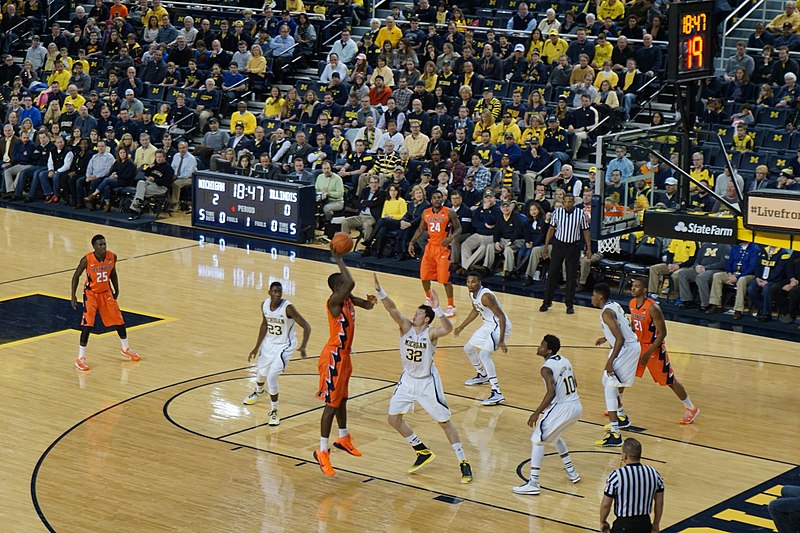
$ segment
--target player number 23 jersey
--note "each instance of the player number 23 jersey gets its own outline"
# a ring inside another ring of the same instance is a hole
[[[276,310],[272,311],[270,298],[262,303],[262,311],[267,324],[267,335],[264,341],[274,344],[290,344],[296,342],[295,320],[287,317],[287,308],[292,304],[284,298]]]

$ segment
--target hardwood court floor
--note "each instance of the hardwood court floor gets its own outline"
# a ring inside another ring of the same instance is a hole
[[[399,372],[396,328],[380,305],[373,311],[358,310],[349,427],[364,457],[331,454],[337,477],[325,479],[310,457],[317,444],[320,403],[314,399],[317,355],[327,337],[324,304],[331,264],[0,209],[0,303],[34,292],[68,298],[71,275],[94,233],[103,233],[119,258],[120,306],[141,314],[167,318],[131,329],[131,344],[143,357],[137,364],[121,359],[115,333],[92,337],[87,352],[92,371],[81,375],[73,366],[79,335],[73,330],[0,344],[0,422],[2,430],[0,493],[0,531],[57,532],[422,531],[595,531],[605,475],[618,465],[618,451],[594,448],[605,421],[600,375],[608,349],[593,347],[600,332],[598,310],[579,307],[571,318],[558,303],[547,315],[535,312],[541,301],[504,294],[497,295],[514,324],[509,353],[495,356],[507,406],[481,407],[489,389],[462,385],[474,373],[460,348],[472,330],[443,340],[436,356],[454,418],[475,473],[473,484],[460,484],[457,464],[442,431],[421,411],[407,417],[417,433],[440,457],[415,477],[405,473],[414,456],[410,448],[384,421],[388,401]],[[664,528],[790,469],[800,461],[797,344],[710,328],[670,323],[668,343],[675,371],[703,412],[693,426],[680,427],[681,406],[672,393],[645,379],[625,393],[626,407],[640,433],[647,460],[663,474],[668,485]],[[544,333],[558,334],[576,371],[585,416],[565,436],[583,480],[575,486],[566,479],[556,454],[545,458],[541,481],[546,490],[538,497],[516,496],[509,490],[527,474],[530,445],[527,418],[543,394],[535,349]],[[272,280],[283,281],[285,294],[313,326],[308,360],[293,359],[281,381],[281,427],[266,428],[267,403],[244,407],[240,401],[251,391],[253,370],[247,361],[260,322],[259,307]],[[382,284],[408,315],[424,298],[417,280],[383,273]],[[357,295],[372,291],[371,272],[354,270]],[[468,313],[466,288],[455,287],[460,322]],[[0,325],[44,319],[33,312],[31,317],[0,316]]]

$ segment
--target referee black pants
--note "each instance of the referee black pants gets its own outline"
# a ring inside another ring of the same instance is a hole
[[[651,520],[649,515],[640,515],[642,516],[630,517],[621,517],[616,519],[613,524],[611,531],[611,533],[650,533],[652,528]]]
[[[545,290],[544,303],[551,305],[553,300],[555,288],[560,282],[561,276],[562,263],[565,263],[566,269],[566,285],[565,304],[569,307],[573,305],[581,251],[581,242],[567,243],[557,240],[553,240],[548,275]]]

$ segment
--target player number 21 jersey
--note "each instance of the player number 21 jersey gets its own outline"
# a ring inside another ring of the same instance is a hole
[[[271,301],[268,299],[262,303],[262,311],[267,323],[267,335],[264,341],[274,344],[290,344],[296,342],[296,338],[295,321],[287,316],[287,307],[292,304],[286,299],[282,300],[277,309],[273,311],[270,309]]]
[[[433,357],[435,352],[436,346],[430,339],[428,327],[418,333],[415,327],[411,326],[408,331],[401,336],[400,341],[400,354],[404,373],[414,378],[425,378],[431,375],[433,364]]]

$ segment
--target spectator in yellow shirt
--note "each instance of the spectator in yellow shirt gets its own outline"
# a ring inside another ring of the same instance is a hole
[[[54,65],[55,70],[51,74],[47,79],[47,84],[52,86],[53,82],[58,82],[59,88],[62,89],[68,87],[71,74],[70,70],[66,68],[63,62],[57,61]]]
[[[778,15],[771,21],[767,27],[767,29],[774,33],[778,34],[782,32],[783,24],[787,22],[791,23],[795,33],[800,33],[800,12],[798,12],[795,2],[791,0],[786,2],[784,12]]]
[[[378,32],[375,43],[382,50],[384,40],[388,40],[392,43],[392,47],[395,48],[402,37],[402,30],[396,25],[393,17],[389,15],[386,19],[386,26],[382,27]]]
[[[504,140],[506,133],[512,133],[515,143],[520,144],[522,133],[518,125],[513,120],[512,114],[507,111],[505,111],[500,122],[491,127],[491,142],[496,145],[501,144]]]
[[[603,0],[600,4],[597,10],[597,18],[602,21],[606,18],[610,18],[613,20],[618,21],[623,19],[625,14],[625,4],[620,0]]]
[[[257,120],[254,114],[247,110],[247,103],[243,101],[239,101],[237,105],[237,111],[231,115],[230,124],[230,133],[235,134],[235,126],[238,124],[242,124],[244,128],[244,135],[254,135],[257,124]]]
[[[78,91],[75,85],[71,84],[67,86],[67,95],[64,101],[64,105],[62,107],[62,113],[66,112],[66,107],[67,103],[73,104],[75,110],[79,110],[81,106],[85,105],[86,100]]]
[[[563,54],[565,54],[568,47],[568,43],[558,35],[558,30],[551,29],[549,33],[549,37],[542,47],[541,58],[543,62],[549,65],[557,62],[559,57]]]
[[[613,53],[613,45],[607,41],[606,34],[605,32],[601,32],[597,37],[595,43],[593,60],[592,65],[595,69],[601,69],[606,61],[610,61]]]
[[[736,132],[733,137],[733,151],[743,153],[748,152],[752,152],[754,148],[754,135],[747,131],[747,126],[743,123],[739,123],[736,128]]]

